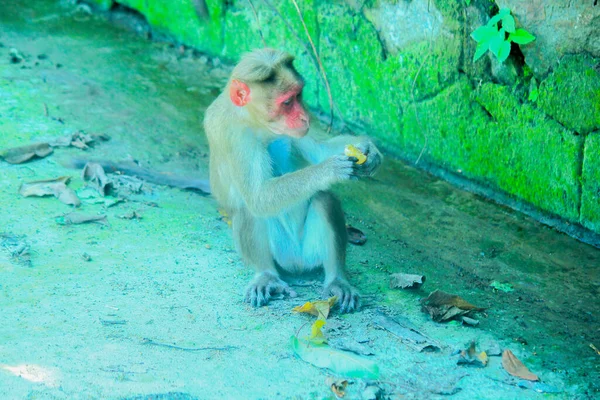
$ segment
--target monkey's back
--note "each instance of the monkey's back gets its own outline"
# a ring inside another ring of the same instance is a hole
[[[227,181],[226,172],[223,165],[227,162],[228,156],[223,150],[229,147],[223,142],[227,140],[228,121],[223,110],[227,105],[223,103],[223,95],[221,94],[208,108],[206,111],[203,124],[209,145],[209,171],[211,191],[217,202],[229,212],[231,211],[228,199],[228,189],[225,184]]]

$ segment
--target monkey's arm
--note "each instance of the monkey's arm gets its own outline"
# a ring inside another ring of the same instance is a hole
[[[256,216],[264,217],[277,215],[287,208],[310,198],[318,191],[325,190],[336,182],[349,179],[353,174],[353,163],[350,158],[342,154],[331,157],[320,163],[277,177],[272,176],[270,161],[267,151],[258,144],[252,145],[246,142],[246,147],[238,149],[237,155],[230,164],[232,182],[243,198],[249,211]]]
[[[382,154],[368,137],[363,136],[340,135],[325,141],[319,141],[309,136],[296,140],[296,146],[304,158],[312,164],[316,164],[333,155],[338,154],[344,154],[344,150],[347,145],[351,144],[358,148],[363,154],[367,155],[367,161],[361,165],[355,165],[355,173],[359,176],[372,176],[382,162],[383,158]]]

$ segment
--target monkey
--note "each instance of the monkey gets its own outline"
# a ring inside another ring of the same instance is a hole
[[[299,273],[322,267],[324,271],[323,296],[336,295],[341,313],[355,311],[359,306],[359,293],[348,281],[345,275],[347,234],[344,214],[340,202],[329,189],[335,183],[373,175],[382,162],[382,154],[368,137],[342,135],[322,142],[309,135],[310,118],[301,99],[305,82],[293,65],[294,57],[286,52],[267,48],[246,53],[233,70],[224,90],[205,111],[204,127],[209,143],[209,179],[213,196],[231,219],[233,239],[244,264],[252,266],[256,274],[246,289],[245,301],[256,307],[266,305],[274,293],[295,297],[296,293],[281,279],[279,271]],[[367,161],[358,166],[355,158],[344,155],[344,147],[351,143],[367,156]]]

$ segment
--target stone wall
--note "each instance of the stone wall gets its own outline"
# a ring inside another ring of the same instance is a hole
[[[352,127],[377,137],[388,149],[406,159],[438,167],[502,191],[552,214],[600,233],[600,4],[594,0],[534,0],[525,2],[518,0],[366,0],[327,1],[298,0],[306,26],[317,48],[328,76],[337,112]],[[248,0],[206,0],[207,14],[202,0],[116,0],[144,15],[154,30],[199,50],[234,61],[244,52],[262,46],[258,23]],[[300,19],[291,0],[253,0],[266,45],[284,49],[297,55],[296,65],[309,82],[305,98],[310,107],[329,113],[329,101]],[[509,59],[501,65],[489,54],[476,62],[472,61],[477,43],[469,35],[497,12],[499,7],[509,7],[518,24],[538,37],[533,43],[519,46],[513,44]],[[106,8],[114,4],[113,0],[88,0]]]

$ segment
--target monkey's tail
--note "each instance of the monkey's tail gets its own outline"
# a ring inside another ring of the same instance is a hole
[[[141,167],[129,162],[116,162],[105,160],[98,160],[74,158],[63,165],[68,168],[81,169],[89,162],[100,164],[105,171],[109,173],[120,173],[126,175],[133,176],[152,183],[174,187],[186,190],[196,190],[206,194],[211,194],[210,185],[208,179],[200,179],[175,176],[168,173],[155,171]]]

